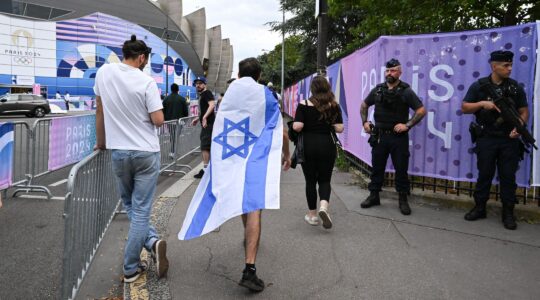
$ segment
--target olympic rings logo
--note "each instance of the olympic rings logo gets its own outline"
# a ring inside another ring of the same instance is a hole
[[[33,61],[31,57],[25,56],[15,56],[14,58],[13,56],[13,61],[18,64],[28,65],[32,63]]]

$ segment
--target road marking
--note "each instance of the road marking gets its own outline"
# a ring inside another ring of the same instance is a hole
[[[37,195],[28,195],[24,194],[26,195],[21,195],[14,198],[19,198],[36,199],[47,199],[47,196]],[[51,197],[51,200],[55,200],[64,201],[65,199],[64,197],[60,197],[55,196]]]
[[[69,179],[64,179],[62,180],[61,180],[57,182],[50,184],[49,185],[49,186],[54,187],[58,186],[67,182],[68,180]]]

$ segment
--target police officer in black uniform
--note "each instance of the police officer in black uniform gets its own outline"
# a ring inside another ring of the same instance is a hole
[[[476,141],[475,151],[477,155],[478,178],[474,194],[475,207],[464,216],[466,220],[471,221],[486,218],[486,203],[489,199],[492,180],[497,168],[500,181],[500,193],[503,205],[502,214],[502,221],[506,229],[515,230],[517,226],[513,212],[516,201],[515,193],[517,186],[515,180],[515,174],[518,168],[518,164],[523,152],[519,137],[519,133],[500,117],[500,109],[491,101],[501,96],[508,97],[518,112],[522,122],[525,124],[529,116],[525,91],[516,81],[510,78],[512,67],[513,52],[502,50],[492,52],[490,56],[491,74],[487,77],[479,79],[471,85],[463,101],[462,108],[463,113],[469,114],[474,113],[476,117],[476,123],[471,125],[471,132],[475,135]]]
[[[426,112],[421,101],[408,84],[399,79],[402,73],[400,62],[396,59],[391,59],[386,64],[385,76],[386,82],[380,84],[375,87],[361,105],[361,114],[364,130],[372,135],[369,142],[372,147],[372,166],[371,181],[368,187],[370,194],[368,198],[360,204],[363,209],[380,204],[379,192],[382,188],[387,159],[390,154],[396,173],[396,189],[399,194],[399,208],[402,214],[408,215],[412,212],[407,201],[410,185],[407,172],[409,156],[409,140],[408,131],[422,119]],[[368,121],[368,107],[375,104],[375,126]],[[408,119],[410,109],[415,110],[412,118]]]

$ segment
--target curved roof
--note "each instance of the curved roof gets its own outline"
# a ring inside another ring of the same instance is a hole
[[[165,28],[174,32],[171,36],[176,36],[174,41],[169,41],[170,46],[184,59],[196,75],[202,75],[203,71],[201,59],[195,50],[192,44],[181,29],[182,5],[182,0],[159,0],[158,2],[147,0],[85,0],[29,0],[28,2],[59,8],[72,11],[72,12],[50,20],[57,21],[72,19],[82,17],[97,12],[106,13],[142,26],[146,28],[163,39],[165,38]]]
[[[206,17],[204,8],[195,11],[186,16],[182,16],[182,0],[10,0],[15,4],[33,5],[33,12],[38,11],[39,15],[35,16],[25,13],[16,12],[12,13],[31,18],[45,19],[51,21],[60,21],[80,18],[98,12],[114,16],[139,25],[151,32],[169,44],[184,60],[196,76],[207,75],[209,89],[219,92],[224,91],[226,81],[230,78],[233,67],[233,48],[228,39],[222,40],[220,25],[206,30]],[[208,69],[204,69],[206,65],[208,61]]]

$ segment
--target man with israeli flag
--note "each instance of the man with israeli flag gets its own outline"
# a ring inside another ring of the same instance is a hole
[[[280,164],[286,171],[290,165],[289,145],[286,133],[283,129],[283,124],[278,102],[269,89],[258,83],[261,73],[260,63],[254,58],[248,58],[239,63],[239,78],[230,85],[221,103],[213,128],[209,172],[205,172],[194,195],[186,214],[183,225],[177,237],[181,240],[193,239],[212,231],[228,220],[241,214],[245,229],[245,244],[246,264],[240,284],[252,291],[261,292],[264,288],[264,282],[256,276],[255,262],[261,230],[261,209],[280,209]]]

